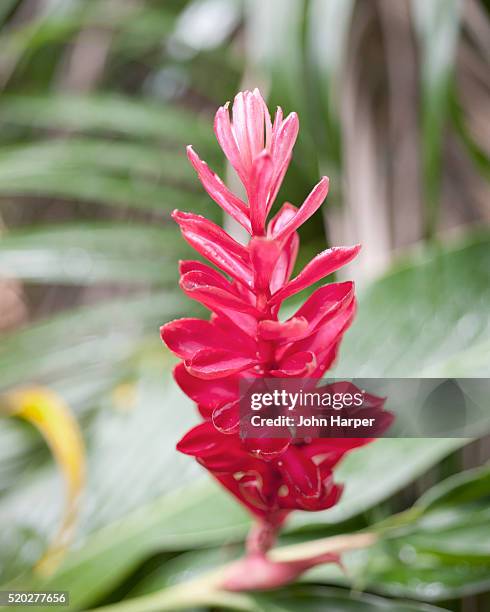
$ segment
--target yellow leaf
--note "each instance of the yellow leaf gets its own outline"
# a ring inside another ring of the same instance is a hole
[[[7,414],[16,416],[29,422],[37,428],[49,446],[63,476],[66,489],[65,506],[60,526],[50,546],[36,566],[36,571],[45,574],[51,573],[56,569],[73,537],[76,524],[81,493],[85,483],[85,453],[83,441],[79,427],[68,406],[60,396],[51,390],[43,387],[30,387],[10,392],[6,397]]]

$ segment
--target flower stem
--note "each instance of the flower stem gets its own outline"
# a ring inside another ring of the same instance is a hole
[[[262,520],[258,520],[251,528],[246,541],[246,549],[247,555],[254,555],[258,554],[263,555],[268,552],[275,542],[276,540],[278,528],[270,522]]]

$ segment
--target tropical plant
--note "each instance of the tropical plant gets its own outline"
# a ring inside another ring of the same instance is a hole
[[[210,128],[213,111],[240,89],[258,85],[270,104],[298,111],[302,130],[279,201],[302,202],[319,174],[331,177],[328,203],[302,226],[298,270],[325,244],[364,244],[360,263],[347,269],[360,285],[358,316],[344,340],[336,373],[343,376],[488,376],[490,264],[488,157],[488,2],[473,0],[390,1],[310,0],[195,0],[191,1],[5,0],[0,5],[0,215],[0,327],[5,331],[0,348],[1,410],[15,418],[2,418],[0,428],[0,582],[6,588],[68,590],[72,610],[115,604],[135,611],[193,606],[250,609],[425,610],[429,601],[445,609],[487,609],[490,573],[489,514],[488,440],[439,439],[381,440],[353,452],[340,464],[335,478],[346,487],[339,504],[318,513],[294,512],[273,553],[277,560],[339,549],[349,542],[371,544],[342,554],[347,573],[329,563],[306,573],[300,583],[261,594],[209,590],[210,577],[240,556],[251,519],[189,459],[175,452],[175,443],[195,422],[192,406],[170,379],[173,358],[160,346],[158,326],[177,317],[203,314],[177,291],[177,261],[190,255],[169,214],[176,207],[222,222],[213,203],[199,190],[183,149],[190,141],[235,190],[234,174],[223,165]],[[69,492],[65,505],[54,454]],[[227,230],[240,240],[238,229],[228,223]]]

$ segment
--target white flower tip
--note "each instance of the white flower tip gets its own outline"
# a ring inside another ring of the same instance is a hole
[[[296,126],[299,126],[299,118],[296,112],[292,111],[294,112],[289,113],[285,120],[284,119],[284,123],[291,123]],[[282,108],[281,111],[282,113]]]

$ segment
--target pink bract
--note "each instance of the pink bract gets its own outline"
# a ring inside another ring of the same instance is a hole
[[[347,452],[370,441],[366,439],[320,439],[305,443],[286,437],[282,439],[241,440],[238,431],[239,382],[241,377],[301,377],[320,378],[335,360],[343,334],[352,322],[356,308],[353,282],[327,284],[315,290],[295,314],[285,321],[279,321],[278,314],[283,301],[334,272],[352,260],[360,249],[359,245],[326,249],[315,257],[295,277],[291,279],[299,244],[298,228],[315,213],[327,196],[329,179],[323,176],[299,208],[285,202],[272,219],[268,217],[291,159],[299,125],[297,115],[293,112],[285,118],[279,107],[273,121],[259,90],[241,92],[235,97],[231,118],[227,103],[216,112],[214,127],[219,144],[244,186],[246,200],[232,193],[190,146],[186,152],[207,194],[251,236],[247,245],[241,244],[212,222],[196,214],[174,211],[173,216],[187,242],[215,268],[198,261],[182,261],[180,285],[183,291],[211,311],[210,320],[182,319],[165,324],[161,330],[162,339],[182,361],[174,371],[175,379],[181,388],[198,406],[203,421],[187,433],[177,446],[180,451],[194,457],[254,515],[270,525],[279,526],[290,512],[296,509],[314,511],[332,507],[339,499],[343,488],[334,482],[333,469]]]

